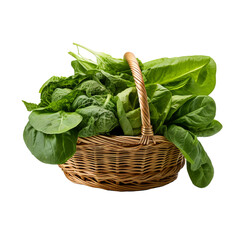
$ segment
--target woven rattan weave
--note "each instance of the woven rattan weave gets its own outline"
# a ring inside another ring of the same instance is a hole
[[[138,94],[141,112],[142,128],[142,136],[96,136],[85,138],[79,138],[75,155],[64,164],[59,165],[62,169],[67,178],[73,182],[103,189],[119,191],[132,191],[143,190],[161,186],[168,184],[176,179],[179,171],[183,166],[185,161],[182,155],[175,145],[162,136],[157,135],[153,135],[152,127],[150,121],[150,117],[146,91],[140,68],[134,54],[127,52],[124,57],[128,62],[135,81]]]

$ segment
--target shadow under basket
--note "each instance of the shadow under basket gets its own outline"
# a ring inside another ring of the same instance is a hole
[[[139,145],[140,137],[122,136],[99,136],[84,138],[79,138],[75,155],[64,164],[59,165],[68,179],[75,183],[91,186],[108,190],[123,191],[134,191],[143,190],[163,186],[173,181],[177,178],[179,170],[184,166],[185,160],[183,156],[175,145],[162,136],[154,135],[155,143],[150,143],[147,145]]]
[[[135,83],[138,95],[141,115],[141,121],[142,125],[141,132],[141,136],[102,136],[102,135],[84,138],[79,138],[75,155],[65,163],[60,165],[66,176],[72,182],[109,190],[122,191],[131,191],[144,190],[162,186],[174,181],[177,177],[179,170],[183,167],[185,160],[183,156],[173,143],[169,142],[165,137],[157,135],[154,136],[151,124],[147,93],[139,64],[133,53],[127,52],[124,56],[130,67]]]

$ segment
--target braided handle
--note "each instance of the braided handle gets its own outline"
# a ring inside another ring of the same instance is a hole
[[[140,105],[142,126],[141,131],[142,135],[139,144],[145,145],[149,143],[151,139],[155,143],[154,139],[153,132],[150,120],[150,116],[149,107],[147,99],[147,94],[145,86],[140,67],[136,58],[133,53],[129,52],[128,52],[126,53],[125,53],[124,57],[128,63],[132,73],[136,86]]]

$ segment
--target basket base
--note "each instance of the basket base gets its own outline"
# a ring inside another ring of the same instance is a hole
[[[71,173],[65,172],[64,171],[65,176],[71,181],[74,183],[79,184],[85,185],[97,188],[114,191],[134,191],[147,190],[153,188],[160,187],[168,184],[172,182],[177,179],[178,175],[179,174],[176,174],[169,176],[165,178],[161,178],[161,179],[149,182],[149,181],[145,183],[137,183],[127,184],[117,183],[112,181],[98,182],[95,179],[91,178],[87,178],[83,179],[75,174],[71,175]]]

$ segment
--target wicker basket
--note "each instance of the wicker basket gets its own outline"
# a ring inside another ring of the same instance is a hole
[[[141,136],[102,136],[102,135],[78,139],[76,154],[64,164],[59,165],[68,179],[75,183],[84,184],[90,186],[109,190],[122,191],[132,191],[143,190],[162,186],[174,181],[177,177],[179,170],[183,167],[185,160],[183,156],[173,143],[169,142],[165,137],[157,135],[154,136],[150,120],[149,108],[147,99],[147,95],[142,75],[137,61],[133,53],[127,52],[124,56],[129,65],[136,84],[139,100],[141,112],[142,127]]]

